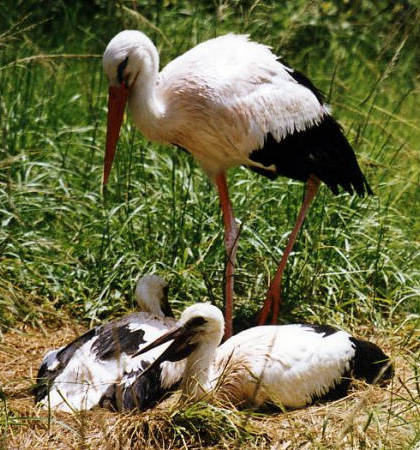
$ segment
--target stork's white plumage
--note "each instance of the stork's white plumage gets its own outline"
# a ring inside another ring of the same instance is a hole
[[[159,58],[156,48],[147,36],[140,32],[127,30],[116,35],[109,43],[103,56],[103,66],[109,80],[108,128],[103,183],[107,182],[113,160],[127,98],[134,123],[148,139],[184,148],[193,155],[216,185],[220,198],[225,228],[225,242],[228,255],[226,270],[226,336],[231,335],[234,267],[238,235],[226,181],[226,171],[231,167],[243,165],[272,179],[281,175],[306,182],[306,196],[278,270],[270,288],[259,323],[265,322],[271,308],[276,322],[280,298],[281,278],[287,259],[307,211],[321,180],[337,195],[339,188],[362,195],[371,191],[357,163],[353,150],[342,133],[340,127],[329,114],[322,95],[304,75],[282,64],[267,46],[250,41],[247,36],[230,34],[206,41],[173,60],[159,73]]]
[[[182,379],[182,387],[184,396],[193,400],[201,399],[210,390],[218,398],[239,406],[259,406],[265,403],[273,403],[281,407],[292,408],[302,407],[318,400],[332,400],[345,396],[352,378],[361,378],[370,383],[391,378],[393,371],[389,359],[376,344],[355,338],[346,332],[335,329],[327,325],[311,325],[299,324],[279,326],[259,326],[242,331],[217,347],[222,338],[224,326],[223,316],[219,309],[209,304],[198,303],[184,310],[176,327],[139,352],[144,354],[162,344],[172,340],[172,344],[150,366],[151,370],[164,361],[174,361],[187,357],[185,372]]]
[[[162,382],[153,384],[145,389],[136,389],[136,405],[119,404],[119,397],[115,395],[114,388],[116,383],[133,372],[137,374],[148,366],[160,352],[152,353],[146,357],[133,357],[133,354],[171,328],[176,323],[167,300],[167,284],[157,275],[148,275],[139,279],[136,289],[136,299],[139,306],[144,311],[128,314],[121,318],[92,329],[65,346],[47,353],[40,366],[37,377],[37,384],[34,389],[35,401],[43,407],[66,411],[79,410],[87,410],[99,405],[109,406],[115,409],[139,407],[146,408],[161,398],[164,392],[176,384],[182,375],[183,363],[167,364],[153,374],[157,377],[162,376]]]

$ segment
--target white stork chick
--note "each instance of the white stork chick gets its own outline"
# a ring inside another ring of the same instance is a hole
[[[127,101],[135,124],[148,139],[184,148],[196,159],[217,187],[223,213],[227,254],[225,295],[226,337],[232,334],[233,280],[238,234],[226,180],[226,171],[230,168],[242,165],[271,179],[280,175],[306,182],[306,195],[278,269],[271,285],[258,324],[264,324],[271,309],[275,324],[281,297],[281,282],[284,269],[298,232],[321,181],[337,195],[340,188],[349,193],[357,192],[360,196],[373,193],[358,165],[354,152],[338,124],[330,114],[320,91],[302,74],[282,64],[267,46],[249,40],[248,36],[229,34],[203,42],[172,61],[159,72],[159,55],[152,41],[140,31],[127,30],[119,33],[110,41],[103,55],[103,64],[109,83],[108,124],[103,181],[105,186],[110,172]]]
[[[136,287],[136,299],[141,311],[125,315],[121,318],[93,328],[67,345],[49,352],[44,356],[37,375],[37,384],[33,390],[35,401],[43,407],[66,411],[87,410],[99,405],[110,406],[115,409],[139,407],[144,409],[160,399],[166,390],[172,387],[181,377],[184,364],[167,364],[153,374],[157,377],[162,376],[162,383],[149,383],[146,377],[138,388],[135,405],[123,404],[114,392],[115,383],[132,372],[138,373],[147,367],[154,359],[153,354],[148,354],[146,358],[138,357],[133,358],[134,354],[175,325],[175,321],[167,297],[168,287],[166,282],[156,275],[147,275],[140,278]],[[160,352],[155,352],[155,358]]]
[[[245,330],[232,337],[219,347],[223,335],[224,325],[223,316],[219,309],[209,304],[198,303],[186,309],[182,314],[177,326],[137,353],[142,354],[168,341],[173,341],[143,374],[165,361],[175,361],[181,358],[188,358],[181,384],[184,397],[199,401],[209,390],[217,398],[238,406],[260,406],[268,402],[283,408],[299,408],[319,400],[333,400],[345,396],[352,378],[364,379],[369,383],[390,378],[394,372],[389,359],[376,344],[353,337],[349,334],[327,325],[312,325],[298,324],[278,326],[259,326]]]

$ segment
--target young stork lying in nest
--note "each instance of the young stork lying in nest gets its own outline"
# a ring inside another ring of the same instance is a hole
[[[165,361],[187,360],[181,383],[183,397],[198,401],[211,391],[215,398],[237,406],[260,406],[267,403],[274,404],[282,408],[299,408],[317,401],[334,400],[345,396],[353,378],[362,379],[369,383],[391,378],[394,373],[389,359],[378,346],[370,342],[356,338],[345,332],[326,325],[314,325],[298,324],[278,326],[259,326],[242,331],[219,346],[224,332],[224,320],[220,309],[209,304],[199,303],[189,307],[183,312],[177,325],[154,342],[144,347],[133,356],[137,357],[169,341],[173,341],[150,366],[138,376],[138,382]],[[124,396],[136,395],[134,391],[127,389]]]
[[[33,390],[35,401],[43,407],[66,411],[87,410],[99,405],[118,409],[147,408],[160,399],[164,393],[179,381],[183,373],[184,363],[166,363],[136,383],[136,396],[125,397],[125,402],[114,390],[123,376],[129,386],[131,373],[138,374],[152,363],[161,351],[150,352],[146,357],[134,356],[137,352],[173,327],[176,323],[167,299],[167,284],[157,275],[147,275],[139,279],[136,289],[136,299],[141,311],[126,315],[121,318],[93,328],[67,345],[49,352],[44,356],[37,375],[37,384]],[[136,404],[127,403],[134,399]]]

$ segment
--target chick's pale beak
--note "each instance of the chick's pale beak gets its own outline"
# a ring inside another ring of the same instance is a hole
[[[173,342],[160,357],[161,362],[177,347],[178,341],[180,338],[184,341],[183,337],[184,333],[184,329],[181,325],[168,331],[151,343],[143,348],[132,356],[135,357],[148,352],[148,351],[153,349],[169,341],[173,340]]]
[[[118,139],[124,115],[125,108],[128,96],[128,88],[123,84],[120,86],[109,86],[108,110],[107,127],[106,146],[103,173],[103,185],[106,185],[111,169],[115,154]]]
[[[188,357],[196,347],[196,344],[189,343],[189,338],[194,334],[194,330],[189,330],[182,326],[177,326],[158,338],[153,342],[136,353],[131,357],[133,358],[172,340],[173,341],[161,355],[149,366],[141,373],[140,377],[142,377],[160,364],[165,361],[170,361],[172,362],[179,361]]]

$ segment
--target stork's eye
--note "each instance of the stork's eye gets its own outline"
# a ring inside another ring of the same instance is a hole
[[[118,65],[117,70],[117,78],[119,83],[121,84],[125,81],[124,78],[124,69],[126,68],[128,61],[128,56]]]
[[[203,317],[199,316],[197,317],[195,317],[189,320],[186,325],[186,328],[191,329],[198,327],[205,324],[207,321]]]

